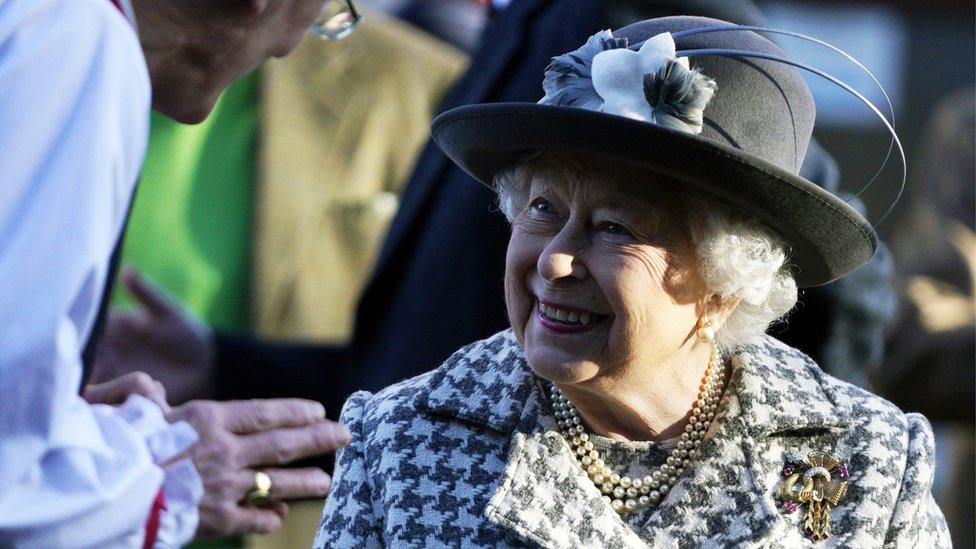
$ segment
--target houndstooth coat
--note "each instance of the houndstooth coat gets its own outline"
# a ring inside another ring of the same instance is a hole
[[[375,393],[359,392],[348,399],[340,419],[353,431],[352,444],[338,453],[334,483],[314,545],[318,547],[789,547],[824,545],[852,547],[950,547],[946,523],[930,492],[933,474],[934,444],[930,426],[921,415],[904,413],[885,400],[824,374],[807,356],[767,336],[734,352],[732,374],[716,419],[692,464],[641,528],[631,528],[602,500],[601,495],[579,466],[555,424],[537,379],[530,371],[510,329],[458,351],[438,369]],[[848,464],[850,475],[847,495],[832,511],[833,533],[825,543],[813,544],[802,531],[801,512],[787,513],[777,497],[785,453],[823,448]]]

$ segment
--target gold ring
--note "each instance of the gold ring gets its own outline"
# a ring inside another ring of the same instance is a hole
[[[272,481],[268,474],[260,470],[254,471],[254,487],[248,491],[244,498],[244,502],[253,506],[260,506],[268,504],[271,500]]]

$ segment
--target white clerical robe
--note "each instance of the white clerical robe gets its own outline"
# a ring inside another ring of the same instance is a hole
[[[0,547],[142,547],[147,516],[161,488],[167,502],[155,545],[176,546],[187,542],[195,531],[202,486],[191,461],[159,467],[196,441],[196,433],[185,423],[168,425],[158,407],[141,397],[132,397],[121,407],[88,404],[78,395],[82,371],[80,353],[92,329],[108,272],[110,255],[122,228],[147,143],[150,87],[147,67],[133,25],[107,0],[0,0]]]

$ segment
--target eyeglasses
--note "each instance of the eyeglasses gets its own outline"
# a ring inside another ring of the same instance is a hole
[[[309,29],[309,33],[331,40],[340,40],[352,33],[362,19],[362,15],[354,7],[352,0],[327,0],[317,18]]]

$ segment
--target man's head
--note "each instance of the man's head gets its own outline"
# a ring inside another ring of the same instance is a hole
[[[142,46],[146,56],[153,87],[153,108],[181,122],[199,123],[209,114],[220,94],[226,87],[270,57],[283,57],[296,46],[329,0],[133,0]]]

